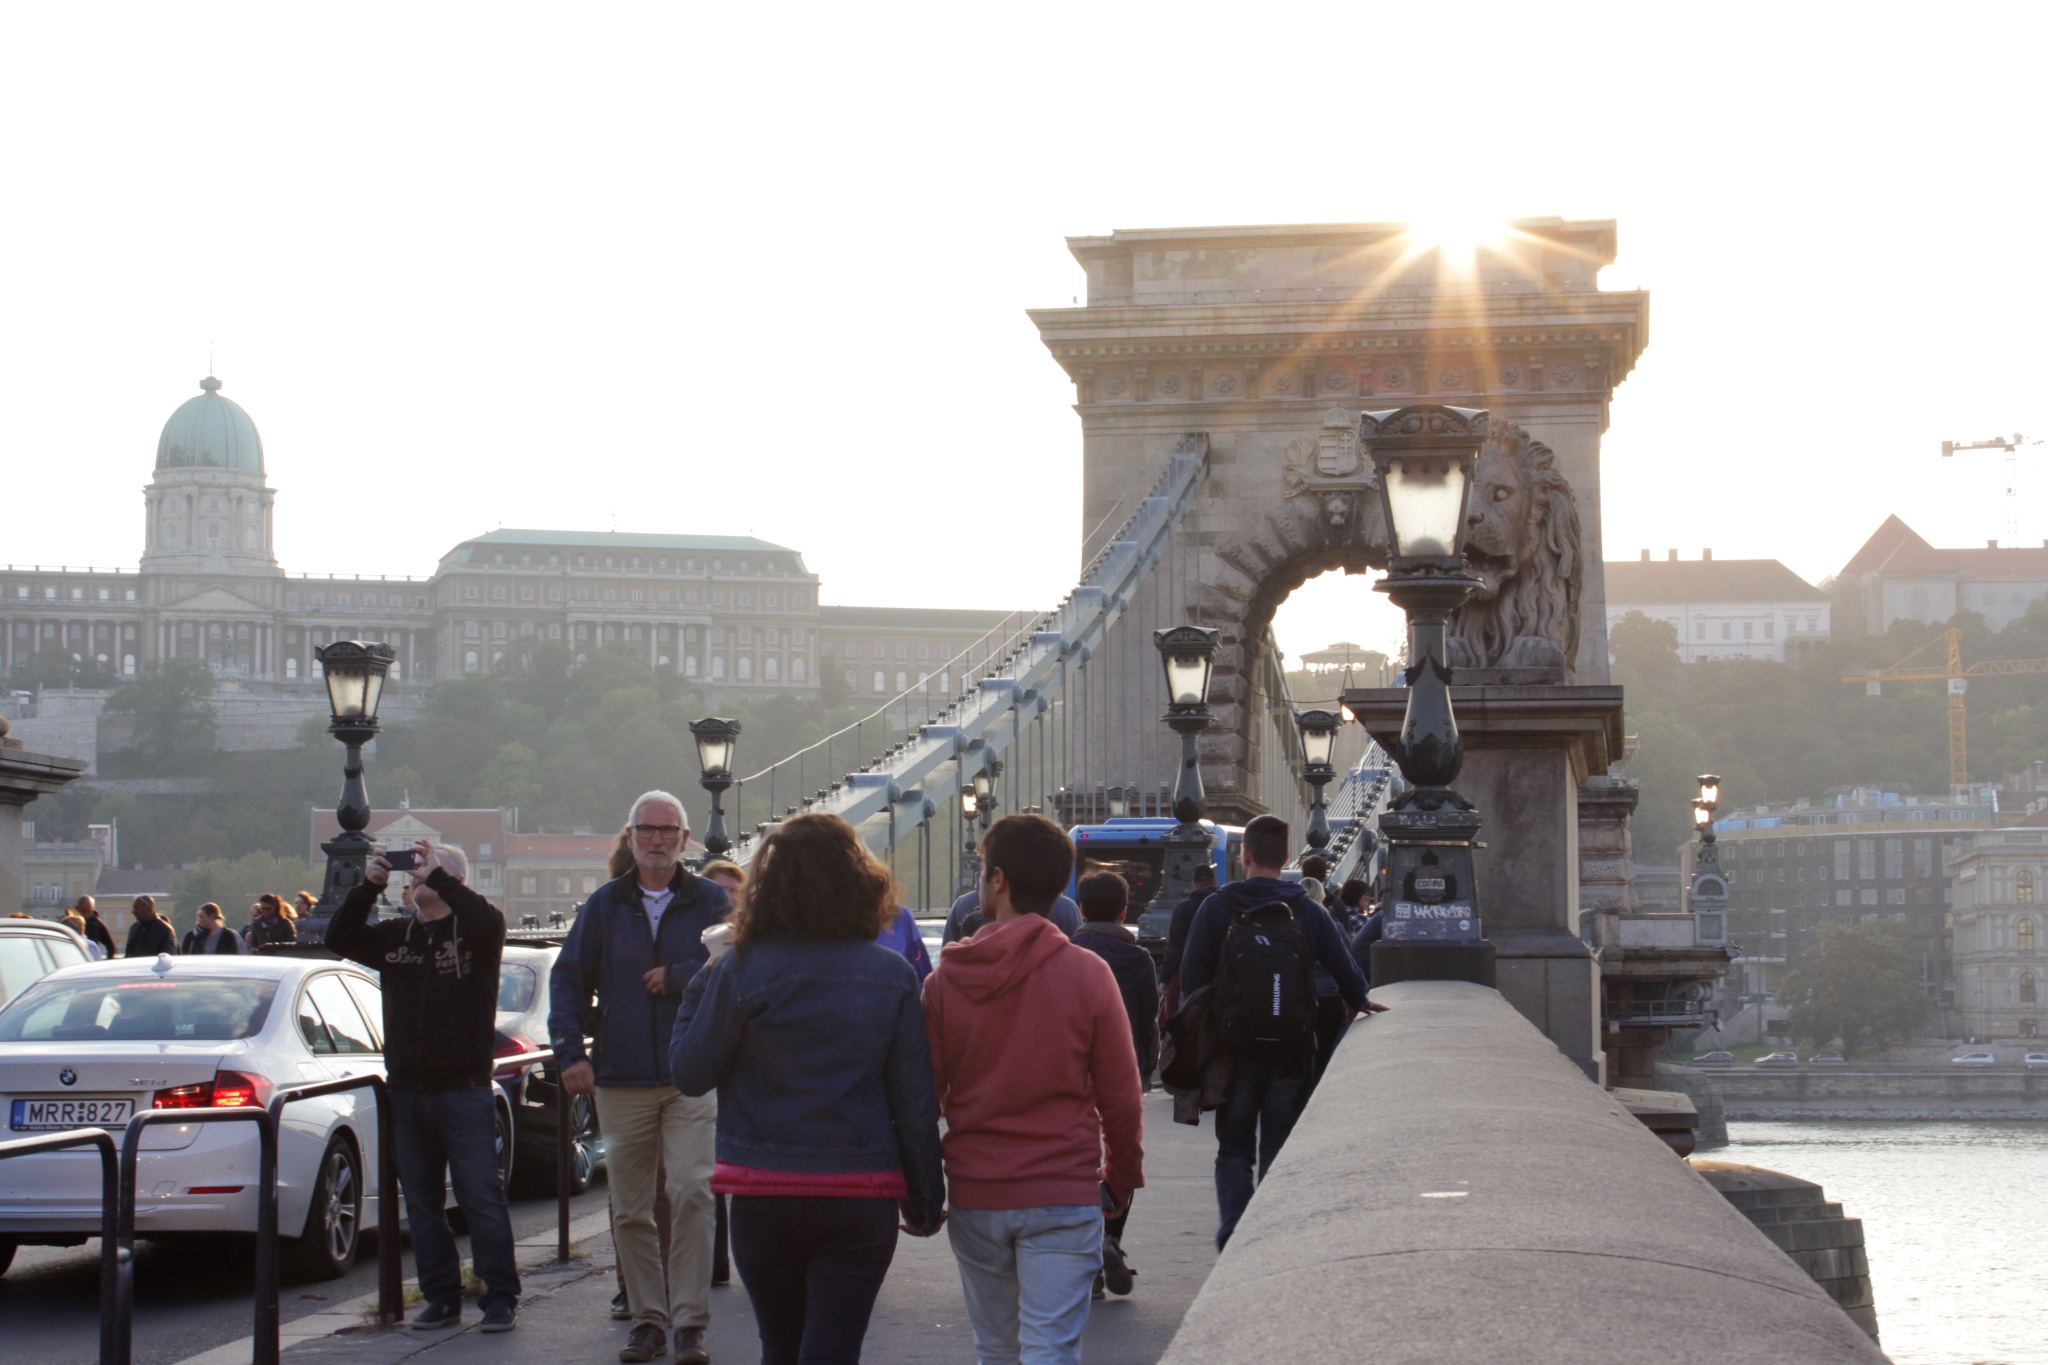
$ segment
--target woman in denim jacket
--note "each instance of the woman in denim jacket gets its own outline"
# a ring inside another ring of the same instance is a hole
[[[731,1196],[731,1253],[754,1308],[765,1365],[811,1361],[858,1361],[870,1314],[901,1230],[927,1237],[945,1221],[941,1151],[927,1039],[916,974],[905,958],[874,941],[895,912],[890,876],[865,851],[850,824],[832,815],[810,813],[780,824],[754,860],[731,927],[733,948],[698,974],[684,993],[670,1048],[674,1082],[686,1096],[718,1091],[716,1191]]]

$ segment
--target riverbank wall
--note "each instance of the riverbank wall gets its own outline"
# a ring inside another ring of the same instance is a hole
[[[1736,1069],[1707,1071],[1722,1096],[1726,1117],[1731,1120],[1789,1119],[1974,1120],[2048,1120],[2048,1072],[2028,1070],[1903,1067],[1801,1067],[1778,1070]]]

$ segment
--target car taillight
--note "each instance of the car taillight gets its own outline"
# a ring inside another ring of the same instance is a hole
[[[501,1035],[503,1040],[494,1051],[494,1057],[514,1056],[540,1050],[537,1044],[527,1036],[515,1033]],[[503,1080],[516,1079],[524,1068],[516,1066],[498,1070],[495,1074],[497,1078]]]
[[[222,1069],[212,1081],[159,1090],[153,1095],[153,1107],[159,1109],[222,1108],[266,1105],[273,1088],[268,1079],[255,1074]]]
[[[213,1086],[212,1107],[267,1106],[273,1087],[268,1079],[252,1073],[223,1070],[217,1073]]]

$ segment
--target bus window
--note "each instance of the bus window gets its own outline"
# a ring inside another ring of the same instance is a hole
[[[1136,910],[1149,905],[1162,880],[1164,853],[1160,848],[1117,849],[1112,856],[1106,849],[1103,855],[1088,853],[1081,857],[1077,879],[1099,872],[1113,872],[1123,877],[1129,885],[1129,904]]]

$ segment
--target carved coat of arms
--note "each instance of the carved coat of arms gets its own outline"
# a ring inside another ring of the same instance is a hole
[[[1309,494],[1317,499],[1322,518],[1333,531],[1347,528],[1376,486],[1360,447],[1357,418],[1342,407],[1332,407],[1323,414],[1319,432],[1287,446],[1283,476],[1287,499]]]

